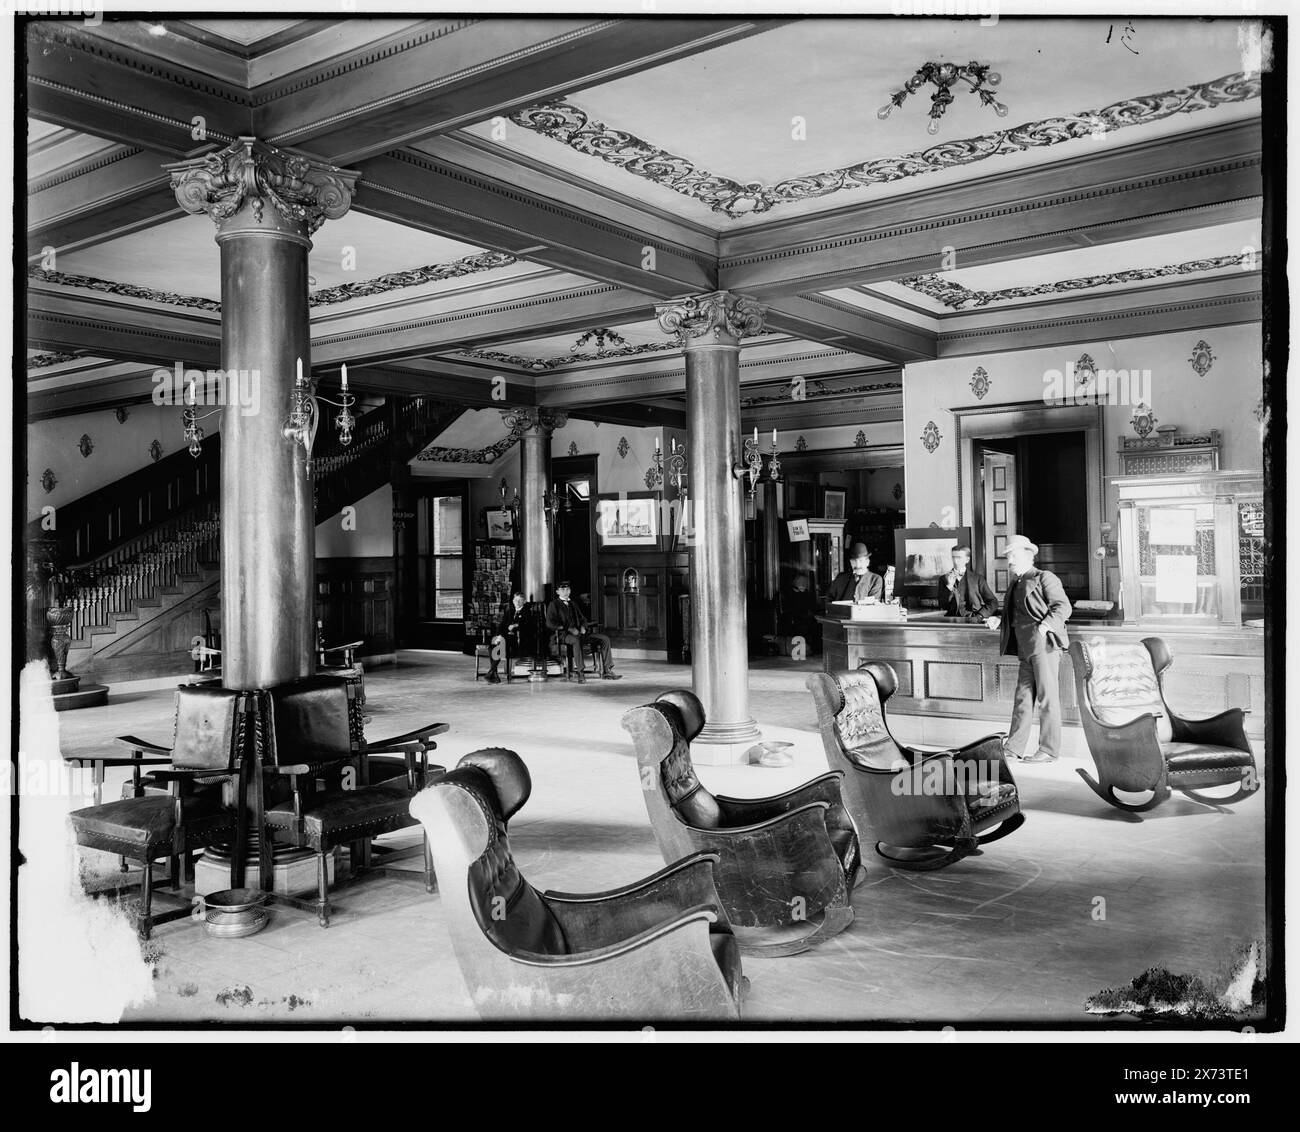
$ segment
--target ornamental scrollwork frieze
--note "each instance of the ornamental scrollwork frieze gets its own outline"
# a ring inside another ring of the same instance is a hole
[[[219,226],[249,204],[256,222],[262,223],[264,205],[269,204],[288,223],[301,225],[308,236],[315,232],[327,219],[339,219],[349,210],[359,173],[320,162],[293,151],[276,148],[253,138],[243,137],[221,150],[195,159],[167,165],[178,204],[189,214],[207,213]]]
[[[510,437],[517,439],[531,432],[547,435],[566,424],[568,417],[567,411],[533,407],[524,407],[516,409],[502,410],[502,421],[509,430]]]
[[[741,337],[758,335],[764,330],[764,310],[754,298],[729,292],[720,291],[706,294],[686,296],[655,306],[659,326],[664,332],[673,336],[678,347],[685,349],[705,341],[734,345]]]

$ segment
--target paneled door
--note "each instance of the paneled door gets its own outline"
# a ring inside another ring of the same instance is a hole
[[[1016,530],[1018,512],[1016,484],[1016,457],[1011,454],[984,449],[982,462],[984,553],[984,571],[988,581],[1001,601],[1009,584],[1009,574],[1005,552],[1006,541]]]

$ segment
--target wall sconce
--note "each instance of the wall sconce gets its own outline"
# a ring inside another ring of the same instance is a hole
[[[342,447],[350,445],[356,421],[351,411],[356,398],[349,393],[346,365],[341,366],[341,392],[339,401],[333,401],[316,393],[311,379],[303,373],[302,359],[298,357],[295,381],[290,396],[290,410],[282,428],[284,437],[303,446],[307,455],[306,467],[308,476],[312,474],[312,452],[319,422],[319,401],[340,409],[334,421]]]
[[[751,499],[755,496],[758,481],[764,477],[763,458],[759,448],[758,430],[755,426],[753,438],[746,438],[744,445],[745,456],[742,462],[734,465],[732,471],[734,477],[740,479],[747,476],[749,480],[748,494]],[[773,428],[770,455],[766,477],[773,483],[780,482],[780,465],[778,453],[777,430]]]
[[[219,413],[219,408],[207,413],[200,415],[195,407],[197,403],[196,381],[191,378],[186,395],[186,405],[182,413],[183,436],[187,444],[189,453],[196,459],[201,455],[204,431],[197,422]]]
[[[687,452],[685,444],[679,445],[674,437],[671,441],[670,455],[667,460],[666,471],[668,481],[672,483],[680,498],[684,501],[687,495]],[[662,452],[656,447],[656,456],[662,465],[663,459]]]
[[[556,517],[561,509],[561,505],[559,493],[558,484],[552,484],[552,490],[544,492],[542,506],[548,525],[553,525]]]
[[[514,489],[513,499],[507,497],[507,485],[503,477],[500,487],[501,507],[510,513],[511,519],[511,530],[519,531],[519,521],[520,499],[518,488]]]

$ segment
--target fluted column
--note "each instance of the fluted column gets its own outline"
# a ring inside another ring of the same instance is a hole
[[[554,558],[551,525],[545,513],[545,497],[550,487],[550,448],[553,431],[567,423],[567,412],[528,407],[503,413],[503,419],[520,441],[520,468],[521,588],[527,601],[545,601],[549,598],[548,587],[554,584]]]
[[[282,435],[299,358],[310,375],[310,347],[307,258],[312,234],[326,221],[347,213],[358,175],[246,137],[213,154],[167,166],[179,204],[189,213],[207,213],[216,224],[221,266],[222,324],[222,366],[227,376],[222,414],[221,561],[223,683],[233,689],[264,688],[314,672],[314,494],[305,447]]]
[[[694,744],[717,745],[713,757],[705,749],[695,755],[704,762],[738,762],[746,748],[761,737],[749,709],[746,586],[743,534],[744,510],[741,485],[732,472],[741,459],[739,365],[740,338],[762,330],[763,310],[752,298],[721,292],[680,298],[656,307],[660,328],[674,336],[686,355],[688,491],[696,533],[690,556],[693,688],[705,707],[707,724]]]

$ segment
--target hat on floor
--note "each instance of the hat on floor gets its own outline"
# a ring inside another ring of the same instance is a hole
[[[1004,549],[1004,553],[1017,549],[1027,550],[1031,554],[1036,555],[1039,551],[1038,546],[1030,541],[1023,535],[1016,534],[1009,537]]]

